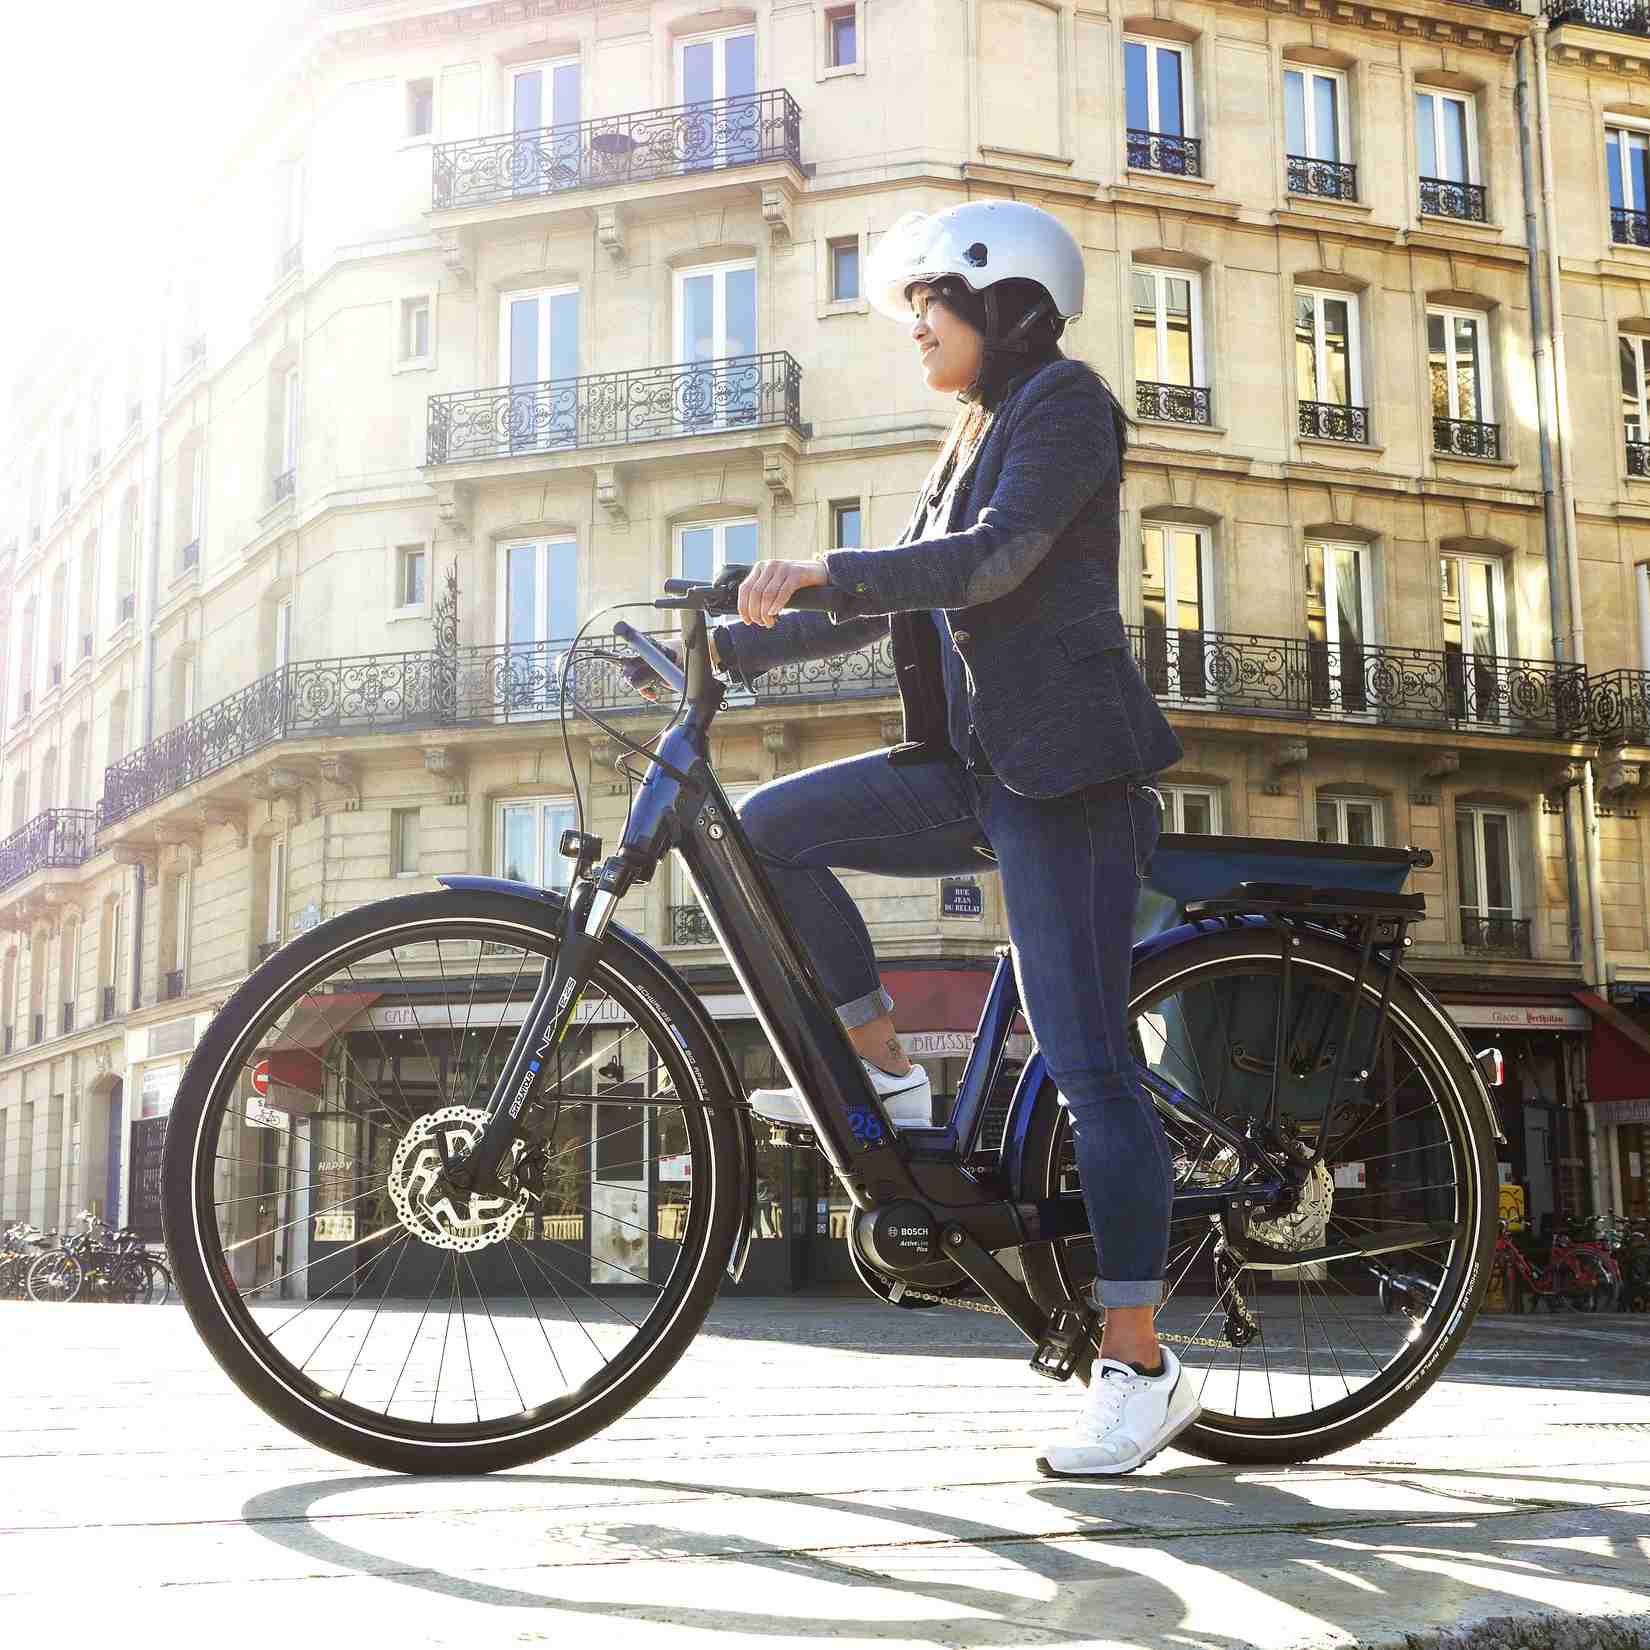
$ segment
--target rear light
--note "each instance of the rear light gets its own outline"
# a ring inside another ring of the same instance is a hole
[[[1494,1089],[1503,1085],[1505,1073],[1504,1058],[1499,1048],[1492,1047],[1477,1052],[1475,1057],[1481,1076],[1488,1087]]]

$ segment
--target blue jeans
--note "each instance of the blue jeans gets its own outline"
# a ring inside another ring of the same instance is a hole
[[[924,878],[987,870],[984,848],[997,854],[1021,1003],[1043,1059],[1071,1113],[1080,1178],[1101,1264],[1094,1300],[1106,1308],[1160,1303],[1173,1190],[1172,1158],[1160,1121],[1141,1093],[1125,1032],[1134,914],[1143,871],[1161,830],[1161,808],[1154,791],[1125,781],[1108,782],[1054,798],[1024,797],[948,755],[897,765],[881,750],[773,780],[746,798],[740,818],[846,1027],[856,1027],[891,1009],[864,919],[831,868]]]

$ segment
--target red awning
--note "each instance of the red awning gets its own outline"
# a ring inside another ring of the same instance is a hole
[[[1593,1103],[1650,1102],[1650,1032],[1593,992],[1577,991],[1574,996],[1595,1016],[1589,1050],[1588,1098]]]
[[[897,1029],[906,1032],[955,1031],[973,1033],[977,1028],[993,975],[990,969],[893,969],[882,971],[883,986],[895,1000],[894,1017]]]

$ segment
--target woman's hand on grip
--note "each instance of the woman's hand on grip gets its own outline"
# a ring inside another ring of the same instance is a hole
[[[803,562],[774,559],[756,562],[740,586],[738,594],[738,613],[742,620],[771,628],[796,590],[827,584],[828,576],[823,563],[816,561]]]

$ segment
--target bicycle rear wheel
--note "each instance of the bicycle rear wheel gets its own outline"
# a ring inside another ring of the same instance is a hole
[[[544,969],[554,958],[560,906],[470,890],[418,895],[357,909],[299,937],[253,974],[211,1026],[190,1062],[170,1115],[163,1169],[164,1231],[180,1295],[213,1354],[246,1394],[275,1419],[323,1448],[389,1470],[475,1474],[521,1464],[569,1447],[620,1417],[660,1380],[690,1343],[714,1297],[737,1231],[744,1162],[725,1053],[704,1034],[696,1005],[672,976],[610,931],[568,1037],[545,1059],[547,1081],[523,1120],[540,1142],[504,1166],[518,1184],[510,1200],[435,1194],[442,1134],[449,1154],[471,1141]]]
[[[32,1264],[27,1275],[27,1290],[29,1298],[37,1302],[62,1304],[74,1301],[82,1289],[84,1270],[79,1260],[69,1252],[60,1250],[41,1255]]]
[[[1296,1139],[1314,1148],[1326,1127],[1327,1156],[1293,1208],[1174,1216],[1158,1330],[1196,1384],[1204,1416],[1178,1443],[1193,1453],[1232,1463],[1301,1462],[1341,1449],[1383,1428],[1410,1406],[1445,1367],[1482,1300],[1496,1238],[1495,1171],[1480,1079],[1436,1007],[1403,978],[1395,983],[1389,1022],[1360,1098],[1329,1107],[1328,1085],[1356,975],[1356,953],[1326,938],[1302,936],[1292,956],[1279,1117]],[[1277,936],[1265,929],[1237,929],[1193,939],[1151,958],[1134,979],[1129,1022],[1136,1058],[1156,1081],[1238,1128],[1265,1119],[1270,1094],[1281,981]],[[1051,1082],[1046,1082],[1029,1125],[1023,1197],[1058,1197],[1079,1187],[1069,1121]],[[1309,1251],[1352,1240],[1430,1234],[1426,1241],[1383,1255],[1315,1262],[1292,1271],[1235,1271],[1221,1263],[1222,1239],[1240,1242],[1245,1229],[1274,1250]],[[1028,1285],[1048,1305],[1082,1294],[1098,1268],[1088,1236],[1021,1250]],[[1239,1165],[1232,1149],[1159,1105],[1176,1159],[1177,1194],[1228,1185]],[[1362,1064],[1373,1033],[1379,985],[1365,985],[1352,1047]],[[1395,1310],[1382,1312],[1381,1285]]]
[[[142,1261],[143,1277],[134,1297],[136,1303],[143,1305],[165,1304],[171,1300],[174,1286],[171,1274],[165,1265],[154,1257],[145,1255]]]

